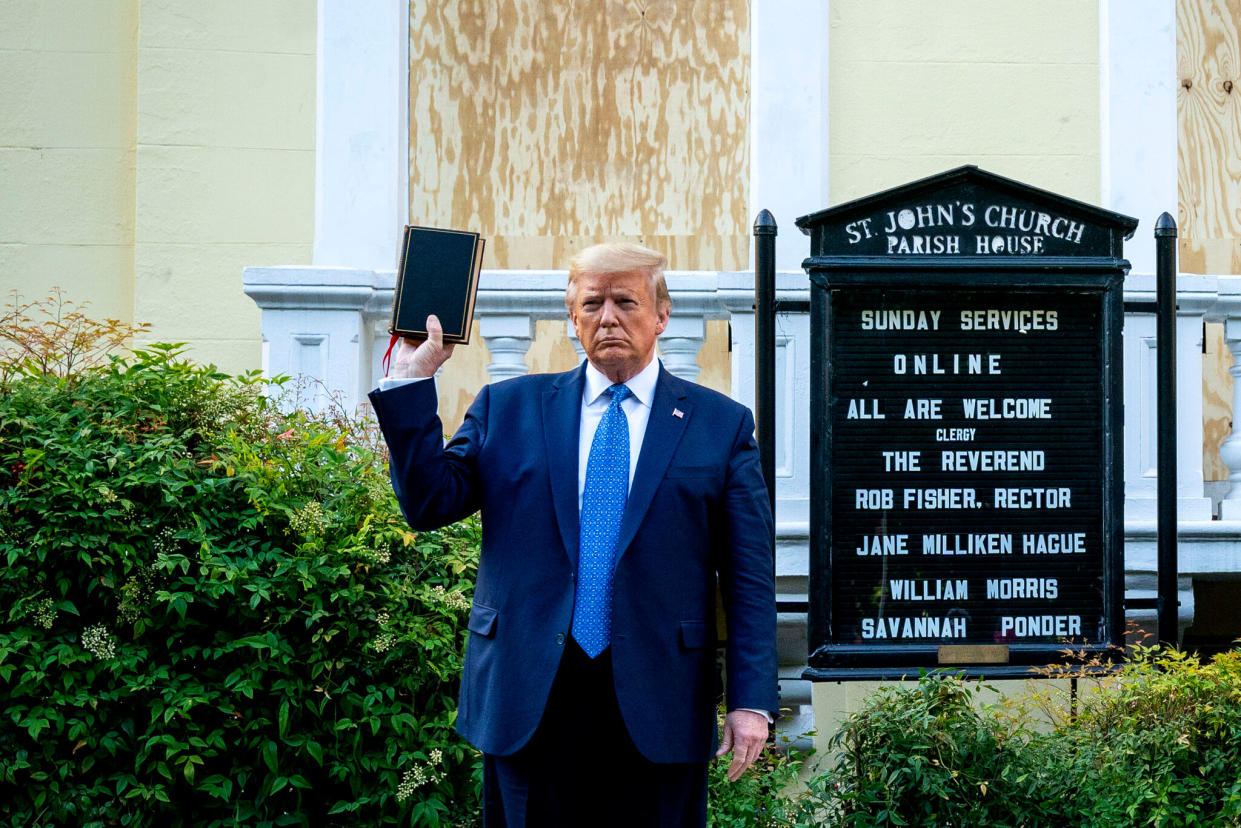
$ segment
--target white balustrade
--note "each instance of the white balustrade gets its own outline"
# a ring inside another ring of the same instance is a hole
[[[313,391],[299,395],[298,404],[321,409],[333,394],[346,410],[353,410],[382,376],[380,359],[388,344],[387,325],[394,280],[392,271],[313,267],[246,268],[243,287],[262,309],[265,373],[306,379]],[[1232,485],[1214,521],[1202,474],[1202,328],[1204,319],[1222,320],[1234,362],[1241,365],[1241,277],[1181,275],[1178,279],[1177,345],[1179,558],[1182,575],[1241,571],[1241,436],[1230,436],[1221,451]],[[777,579],[782,594],[796,595],[805,591],[808,568],[809,459],[810,291],[804,272],[777,273]],[[1125,319],[1125,565],[1128,583],[1137,590],[1155,570],[1155,403],[1154,316],[1134,313]],[[752,272],[668,272],[674,312],[658,346],[665,364],[672,373],[692,381],[700,375],[697,359],[705,337],[707,319],[730,320],[733,397],[754,406],[754,300]],[[539,319],[566,319],[563,301],[566,272],[485,270],[481,276],[475,316],[493,360],[486,370],[493,381],[528,373],[527,356]],[[1125,301],[1153,301],[1155,280],[1148,274],[1133,274],[1125,281]],[[581,360],[583,348],[566,321],[565,332]],[[1188,622],[1193,596],[1182,595],[1182,618]],[[1234,384],[1233,411],[1241,410],[1241,383]]]
[[[678,316],[671,317],[665,330],[658,340],[659,353],[666,368],[674,375],[691,382],[696,382],[700,372],[700,368],[697,362],[698,355],[705,340],[706,327],[704,318],[700,316]]]
[[[1204,317],[1217,303],[1216,277],[1181,273],[1177,282],[1176,366],[1177,426],[1177,508],[1179,521],[1202,521],[1212,519],[1211,500],[1205,495],[1202,462],[1203,429],[1202,406],[1202,342]],[[1152,314],[1135,314],[1126,316],[1124,333],[1125,375],[1125,514],[1128,521],[1153,521],[1156,515],[1157,485],[1157,433],[1156,402],[1158,396],[1156,349],[1156,317]],[[1155,302],[1155,280],[1152,274],[1130,274],[1125,280],[1124,299],[1131,302]]]
[[[516,314],[486,314],[479,317],[480,331],[492,357],[492,361],[486,368],[493,382],[524,375],[530,371],[524,359],[534,339],[536,320],[531,316]]]

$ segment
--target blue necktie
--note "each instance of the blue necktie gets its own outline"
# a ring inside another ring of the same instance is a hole
[[[611,394],[611,403],[601,419],[593,438],[587,465],[580,518],[580,551],[572,629],[573,636],[585,653],[594,659],[610,644],[615,549],[628,492],[630,459],[628,422],[620,403],[632,393],[624,384],[614,384],[605,393]]]

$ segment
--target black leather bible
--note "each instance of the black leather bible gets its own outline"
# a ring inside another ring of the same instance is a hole
[[[435,314],[443,325],[445,343],[467,344],[470,337],[474,307],[485,242],[478,233],[418,226],[406,226],[396,275],[390,333],[421,340],[427,338],[426,321],[429,314]]]

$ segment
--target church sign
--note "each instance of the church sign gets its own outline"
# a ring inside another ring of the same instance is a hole
[[[962,168],[801,218],[797,224],[813,238],[806,266],[811,282],[811,577],[809,678],[838,677],[834,670],[863,667],[891,671],[951,664],[998,676],[997,666],[1053,662],[1066,646],[1102,653],[1123,640],[1122,579],[1122,327],[1123,239],[1132,236],[1137,221],[970,167]]]

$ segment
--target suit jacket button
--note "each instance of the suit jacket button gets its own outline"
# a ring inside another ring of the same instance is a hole
[[[555,638],[557,645],[564,645],[566,638],[563,633],[558,633]]]

